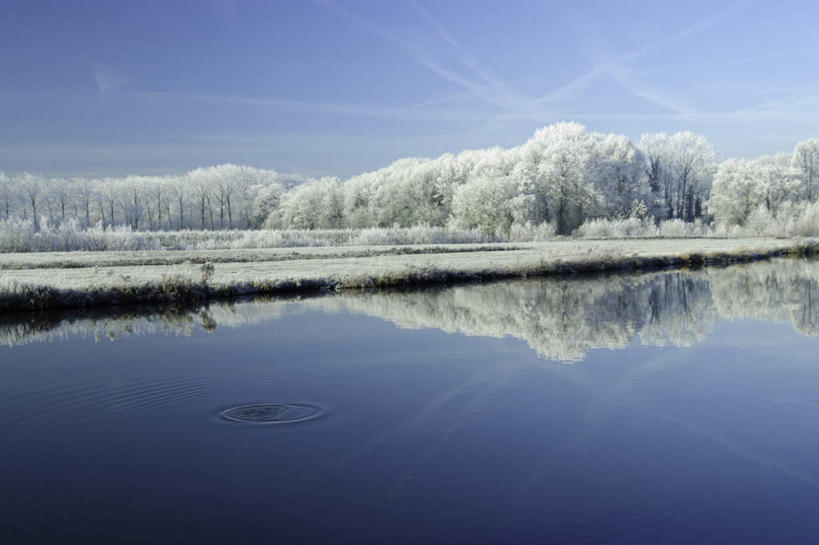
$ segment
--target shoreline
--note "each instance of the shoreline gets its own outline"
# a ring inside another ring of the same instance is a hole
[[[377,248],[363,249],[352,255],[335,252],[319,255],[311,249],[289,250],[284,259],[267,259],[265,250],[248,251],[246,258],[229,261],[209,260],[209,256],[216,257],[214,251],[201,250],[183,262],[132,265],[132,261],[140,257],[138,252],[126,253],[120,262],[105,259],[106,252],[77,256],[66,268],[64,259],[71,254],[28,254],[39,266],[16,269],[8,266],[19,254],[0,256],[0,310],[5,311],[83,308],[130,305],[181,305],[246,297],[330,293],[346,290],[408,288],[548,276],[564,276],[722,266],[781,257],[809,257],[819,254],[819,239],[620,239],[605,241],[568,240],[556,242],[526,243],[494,248],[486,244],[476,248],[416,248],[409,252],[389,253],[391,249]]]

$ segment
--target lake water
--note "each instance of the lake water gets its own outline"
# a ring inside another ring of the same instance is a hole
[[[139,308],[89,312],[4,315],[0,319],[0,543],[504,543],[813,543],[819,528],[819,262],[785,260],[726,269],[556,280],[533,280],[410,292],[362,293],[301,300],[244,302],[184,310]]]

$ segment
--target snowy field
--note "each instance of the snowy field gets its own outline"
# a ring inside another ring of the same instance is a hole
[[[708,239],[591,241],[585,240],[565,240],[508,245],[379,247],[251,250],[164,252],[115,252],[8,254],[0,255],[0,299],[6,308],[27,308],[156,302],[267,293],[306,292],[335,289],[429,284],[462,280],[481,280],[581,272],[727,263],[775,255],[814,252],[819,244],[815,239]]]
[[[532,248],[542,243],[483,243],[479,244],[431,244],[284,248],[187,250],[103,251],[36,252],[0,253],[0,270],[48,268],[117,267],[148,265],[185,265],[189,264],[267,262],[315,259],[365,257],[374,257],[386,255],[461,253],[481,251],[499,251]]]

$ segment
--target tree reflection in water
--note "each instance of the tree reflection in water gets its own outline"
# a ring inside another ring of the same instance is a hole
[[[360,292],[302,300],[260,300],[229,303],[213,303],[205,307],[183,309],[139,307],[61,312],[11,313],[0,317],[0,341],[10,346],[78,337],[92,337],[99,341],[123,336],[161,333],[179,335],[258,323],[280,317],[287,313],[308,311],[351,312],[381,318],[406,329],[431,328],[473,336],[499,337],[508,336],[522,339],[545,360],[582,361],[589,350],[600,348],[617,349],[636,341],[651,346],[691,346],[703,341],[712,330],[716,319],[748,318],[791,323],[798,332],[811,336],[819,334],[819,261],[782,259],[727,268],[652,273],[640,275],[542,279],[466,285],[414,291]]]

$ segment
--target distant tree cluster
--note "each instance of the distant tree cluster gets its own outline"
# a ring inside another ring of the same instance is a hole
[[[720,163],[714,178],[711,197],[707,204],[709,212],[717,223],[728,225],[740,225],[757,224],[763,226],[777,220],[798,216],[819,199],[819,139],[811,139],[797,144],[792,154],[783,153],[761,157],[751,160],[733,159]]]
[[[0,220],[12,218],[30,220],[38,229],[44,221],[54,227],[72,221],[83,227],[101,225],[108,227],[128,226],[135,230],[149,231],[191,229],[209,230],[258,228],[262,225],[286,188],[305,182],[307,178],[284,175],[275,171],[234,165],[222,165],[213,167],[199,168],[179,176],[128,176],[117,178],[52,178],[26,173],[8,177],[0,173]]]
[[[278,228],[353,228],[425,225],[480,229],[487,233],[508,234],[513,225],[552,223],[559,234],[568,234],[589,218],[606,217],[652,216],[659,219],[680,218],[690,221],[703,215],[716,165],[714,150],[703,137],[689,133],[648,135],[637,145],[623,135],[591,133],[577,123],[562,123],[542,128],[524,145],[510,149],[493,148],[444,155],[434,159],[401,159],[383,169],[355,176],[344,182],[328,180],[306,184],[282,195],[280,206],[267,219],[266,226]]]
[[[620,219],[628,218],[693,221],[701,218],[729,226],[776,219],[782,213],[791,214],[819,198],[819,138],[798,144],[793,153],[719,163],[712,147],[704,137],[689,132],[644,135],[637,144],[622,135],[593,133],[577,123],[560,123],[542,128],[525,144],[509,149],[472,150],[431,159],[407,158],[375,171],[361,174],[344,181],[337,178],[312,179],[242,166],[228,165],[197,169],[180,176],[129,176],[118,178],[48,178],[27,173],[8,177],[0,174],[0,219],[28,219],[37,229],[44,220],[55,226],[70,221],[80,226],[128,226],[135,230],[310,229],[431,226],[481,230],[488,234],[508,234],[513,226],[551,224],[559,234],[569,234],[586,221],[597,218]]]

